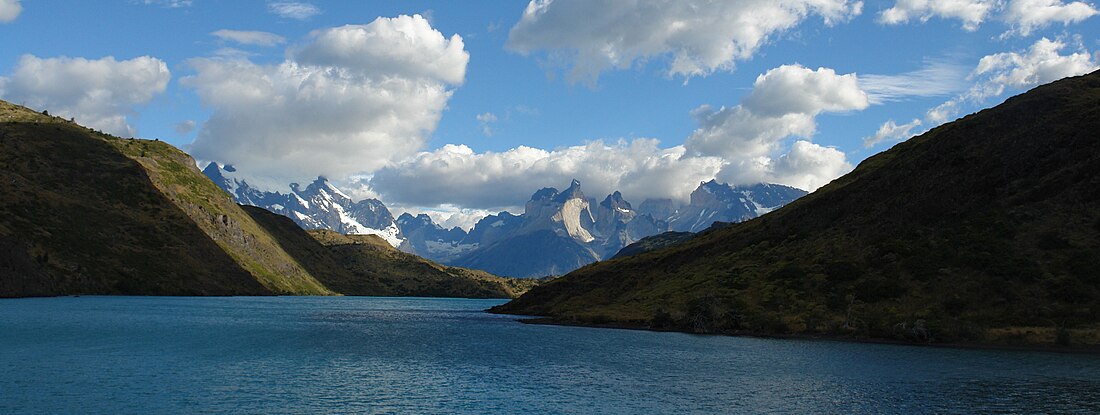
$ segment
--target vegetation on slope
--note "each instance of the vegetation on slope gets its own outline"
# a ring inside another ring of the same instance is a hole
[[[327,230],[309,230],[309,234],[333,252],[338,261],[354,278],[343,280],[330,280],[325,282],[331,287],[345,293],[376,292],[372,295],[459,297],[473,298],[515,298],[537,285],[540,280],[498,277],[483,271],[441,265],[409,253],[399,251],[376,235],[343,235]]]
[[[0,296],[54,295],[87,293],[220,295],[233,294],[263,294],[269,292],[198,228],[186,213],[153,186],[143,166],[119,152],[110,142],[120,140],[53,117],[0,101]]]
[[[493,312],[547,316],[558,322],[617,325],[706,332],[774,334],[819,334],[937,342],[1100,344],[1100,190],[1100,72],[1052,83],[909,140],[864,161],[853,172],[769,215],[704,234],[678,246],[590,265],[535,289]]]
[[[193,158],[168,144],[154,140],[122,139],[100,133],[63,120],[0,101],[0,282],[0,296],[87,294],[207,295],[309,294],[408,295],[505,298],[518,296],[537,282],[499,278],[482,272],[442,266],[393,249],[379,239],[339,236],[354,243],[323,246],[290,220],[258,208],[239,206],[196,168]]]

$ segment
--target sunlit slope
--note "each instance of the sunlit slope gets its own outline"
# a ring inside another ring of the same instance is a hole
[[[287,253],[225,194],[199,172],[190,157],[164,142],[116,138],[12,104],[0,102],[0,180],[4,184],[0,201],[0,233],[4,262],[0,267],[0,294],[7,296],[73,294],[77,293],[181,295],[277,294],[331,294],[292,259]]]

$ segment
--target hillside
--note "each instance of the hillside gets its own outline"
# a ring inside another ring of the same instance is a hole
[[[340,280],[326,280],[327,285],[340,292],[349,294],[372,293],[369,295],[481,298],[516,298],[538,284],[540,280],[497,277],[485,272],[441,265],[409,253],[401,252],[377,235],[343,235],[327,230],[309,230],[309,234],[330,250],[353,278]],[[280,216],[271,215],[273,220],[290,221]]]
[[[198,172],[191,157],[160,141],[124,139],[102,134],[75,124],[0,101],[0,182],[5,183],[0,200],[0,239],[4,240],[0,272],[0,296],[76,294],[80,293],[178,295],[311,294],[331,293],[304,271],[230,199]]]
[[[0,199],[0,292],[4,296],[47,295],[96,292],[115,293],[261,294],[267,291],[193,224],[188,216],[152,186],[143,168],[108,143],[109,138],[56,118],[36,113],[22,107],[0,102],[0,181],[4,193]]]
[[[187,295],[259,295],[282,294],[305,295],[411,295],[493,297],[514,297],[537,282],[514,282],[482,273],[440,266],[408,254],[384,254],[323,246],[288,219],[256,208],[238,206],[232,198],[199,171],[191,157],[168,144],[154,140],[124,139],[103,134],[64,120],[0,101],[0,222],[0,297],[82,294]]]
[[[933,129],[862,162],[854,171],[807,196],[762,217],[714,231],[669,248],[594,264],[540,286],[514,301],[492,310],[499,313],[545,316],[558,323],[601,324],[708,332],[770,334],[812,334],[934,342],[971,342],[1009,344],[1100,344],[1100,166],[1100,72],[1043,85],[998,106]]]

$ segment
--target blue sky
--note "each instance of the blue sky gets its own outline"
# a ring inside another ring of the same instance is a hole
[[[899,140],[1057,78],[1094,70],[1100,60],[1100,28],[1093,3],[1055,0],[748,1],[715,3],[678,1],[428,2],[135,1],[0,0],[0,98],[60,113],[117,134],[159,138],[193,152],[199,160],[236,164],[256,182],[282,183],[324,174],[357,197],[377,197],[399,209],[480,212],[519,206],[539,186],[563,186],[577,176],[594,198],[619,188],[635,204],[648,197],[683,199],[703,179],[732,182],[775,181],[813,190]],[[234,90],[276,72],[278,66],[308,73],[270,91]],[[362,44],[347,43],[340,28],[357,28]],[[305,78],[328,82],[304,94]],[[249,69],[257,78],[227,80]],[[294,118],[315,108],[325,116]],[[248,101],[232,94],[256,93],[258,101]],[[413,40],[404,43],[384,34],[393,32]],[[255,109],[263,101],[293,102]],[[390,114],[363,121],[363,114]],[[382,94],[394,100],[354,95]],[[378,86],[397,79],[403,86]]]

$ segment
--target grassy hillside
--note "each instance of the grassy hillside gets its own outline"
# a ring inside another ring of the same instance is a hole
[[[121,139],[100,133],[64,120],[0,101],[0,222],[0,296],[84,294],[217,295],[293,294],[298,295],[383,295],[500,298],[516,297],[538,282],[500,278],[478,271],[443,266],[397,251],[377,237],[323,235],[324,246],[287,218],[257,208],[240,206],[199,171],[191,157],[172,146],[156,140]]]
[[[472,298],[512,298],[517,297],[538,284],[540,280],[497,277],[482,271],[441,265],[414,255],[399,251],[376,235],[343,235],[327,230],[309,230],[309,234],[333,252],[340,264],[353,275],[353,279],[325,281],[330,287],[344,293],[379,293],[374,295],[461,297]]]
[[[264,294],[270,292],[196,226],[189,216],[154,186],[142,165],[119,152],[114,143],[121,140],[93,132],[83,127],[0,101],[0,284],[0,296],[52,295],[85,293],[223,295],[230,294]]]
[[[276,237],[270,234],[224,192],[199,171],[193,159],[185,153],[166,143],[146,140],[110,139],[109,143],[142,166],[157,189],[192,219],[194,223],[243,268],[271,292],[279,294],[324,295],[334,293],[322,284],[283,249]]]
[[[494,312],[547,316],[558,322],[619,325],[710,332],[776,334],[820,334],[933,342],[975,342],[1009,344],[1100,344],[1100,146],[1100,72],[1043,86],[995,107],[942,126],[864,161],[853,172],[773,213],[700,236],[673,247],[595,264],[543,285]]]

